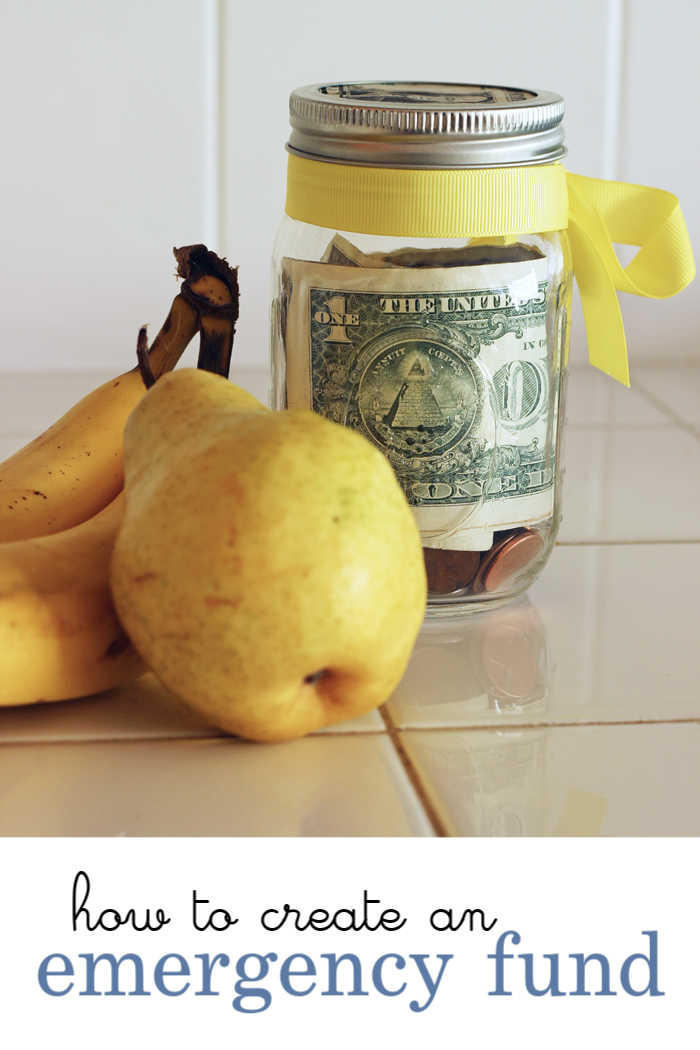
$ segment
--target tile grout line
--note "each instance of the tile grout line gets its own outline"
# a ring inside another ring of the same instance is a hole
[[[668,405],[654,392],[645,386],[643,382],[639,387],[635,386],[644,397],[659,410],[663,411],[666,416],[673,421],[675,425],[693,436],[696,440],[700,440],[700,434],[695,426],[676,414],[672,407]]]
[[[662,359],[640,361],[635,371],[631,388],[666,417],[669,422],[641,423],[622,423],[617,421],[596,423],[570,421],[567,417],[565,424],[567,430],[591,431],[596,430],[612,431],[657,430],[668,429],[675,425],[700,440],[699,428],[675,413],[674,409],[648,387],[644,375],[648,368],[665,368],[669,373],[675,367]],[[674,363],[676,367],[689,368],[698,368],[698,363],[695,358]],[[584,366],[580,366],[582,371]]]
[[[247,740],[239,736],[218,733],[203,735],[161,735],[110,737],[64,737],[52,739],[38,739],[0,740],[0,747],[67,746],[101,744],[169,743],[219,741],[256,746],[256,742]],[[328,737],[337,738],[375,737],[388,735],[384,726],[376,729],[342,730],[312,733],[300,739],[309,740],[321,740]]]
[[[385,724],[387,734],[401,764],[432,828],[437,837],[444,838],[451,837],[446,825],[429,795],[427,790],[417,770],[413,764],[403,745],[398,731],[385,705],[382,705],[378,710]]]
[[[492,723],[452,725],[396,725],[382,708],[380,712],[386,728],[359,730],[336,730],[331,732],[310,734],[303,739],[321,740],[328,738],[389,737],[396,749],[417,793],[428,810],[434,811],[434,806],[425,796],[425,789],[400,739],[400,733],[435,732],[517,731],[525,729],[548,729],[590,727],[642,726],[696,724],[700,725],[700,716],[694,717],[607,720],[515,723]],[[204,736],[87,737],[27,740],[0,740],[0,748],[44,746],[66,746],[104,744],[116,745],[121,744],[183,743],[215,741],[248,744],[252,747],[254,743],[232,735],[215,734]],[[436,814],[435,822],[442,827],[442,820]]]
[[[603,721],[541,722],[523,723],[487,723],[476,725],[434,725],[412,726],[402,725],[397,727],[398,731],[407,733],[426,732],[466,732],[497,731],[501,732],[539,729],[582,728],[598,727],[602,728],[626,726],[692,725],[700,725],[700,716],[683,718],[661,719],[626,719]]]

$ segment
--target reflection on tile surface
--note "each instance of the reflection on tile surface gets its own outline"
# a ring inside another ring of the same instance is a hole
[[[531,589],[531,600],[540,610],[546,626],[552,669],[549,697],[549,719],[557,708],[572,715],[574,721],[700,718],[700,694],[697,659],[698,619],[695,607],[695,581],[700,580],[700,545],[639,545],[556,549],[547,572]]]
[[[8,708],[0,708],[0,743],[101,739],[133,739],[154,737],[219,736],[217,730],[208,725],[159,683],[154,674],[147,674],[136,681],[105,693],[73,701]]]
[[[460,620],[427,622],[420,632],[408,669],[387,706],[392,718],[398,726],[442,726],[505,723],[523,718],[529,722],[541,721],[545,714],[549,676],[545,628],[537,609],[525,598],[516,603]]]
[[[651,541],[700,539],[700,486],[696,483],[700,472],[700,442],[693,435],[678,427],[650,429],[587,430],[570,427],[566,431],[564,445],[565,472],[562,499],[563,521],[559,536],[559,542]]]
[[[212,836],[279,835],[300,836],[367,835],[427,835],[432,831],[386,734],[305,739],[284,745],[255,745],[232,740],[208,740],[39,745],[0,748],[0,835],[153,836],[202,835]]]
[[[316,731],[313,735],[325,735],[342,733],[363,732],[377,732],[384,731],[385,727],[383,719],[378,711],[374,710],[349,721],[338,722],[330,726]]]
[[[700,545],[659,545],[558,547],[525,600],[453,623],[428,623],[421,632],[408,669],[387,707],[397,725],[419,727],[657,720],[700,717],[700,678],[697,667],[698,617],[694,607],[694,591],[679,592],[679,580],[700,580]]]
[[[571,836],[700,835],[700,809],[696,803],[700,789],[700,727],[696,723],[673,726],[608,726],[507,730],[402,732],[402,739],[450,833],[479,836]]]
[[[191,710],[159,682],[153,674],[147,674],[137,681],[102,694],[74,701],[0,709],[0,743],[21,743],[41,741],[68,741],[198,737],[221,736],[220,732]],[[336,732],[362,732],[383,730],[384,725],[380,715],[375,711],[350,721],[338,724],[330,729]]]

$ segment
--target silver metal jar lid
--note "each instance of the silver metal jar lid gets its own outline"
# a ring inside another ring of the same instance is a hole
[[[309,85],[293,91],[290,97],[290,121],[292,129],[287,149],[304,157],[339,163],[410,168],[459,168],[550,163],[565,155],[563,119],[565,103],[558,93],[485,85],[400,81]]]

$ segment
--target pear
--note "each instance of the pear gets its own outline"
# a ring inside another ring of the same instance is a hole
[[[160,378],[131,414],[125,432],[125,514],[111,565],[111,586],[118,615],[138,651],[166,686],[221,729],[253,740],[275,741],[293,738],[373,709],[388,697],[402,676],[425,612],[426,582],[420,539],[410,508],[386,458],[361,435],[307,411],[269,411],[248,393],[224,379],[201,370],[182,369]]]

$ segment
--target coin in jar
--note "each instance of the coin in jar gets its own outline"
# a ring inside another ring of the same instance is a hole
[[[476,551],[445,550],[430,548],[423,548],[428,585],[428,592],[435,594],[449,594],[466,588],[474,578],[480,563],[480,553]]]
[[[484,556],[473,586],[474,591],[490,593],[501,590],[528,567],[542,551],[543,541],[539,533],[529,529],[521,529],[507,535],[493,546],[490,552]]]

